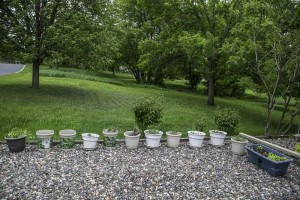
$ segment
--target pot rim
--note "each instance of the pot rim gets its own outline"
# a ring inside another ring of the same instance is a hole
[[[134,132],[132,131],[125,131],[124,134],[125,137],[133,138],[137,138],[141,136],[140,132],[138,135],[129,135],[126,133],[130,132]]]
[[[206,136],[206,133],[201,131],[188,131],[188,133],[187,131],[188,135],[199,136]],[[192,134],[194,133],[199,133],[197,134]]]
[[[182,135],[182,133],[180,132],[176,132],[179,133],[181,134],[175,134],[177,135],[169,133],[174,131],[167,131],[166,134],[167,136],[176,137],[181,137]]]
[[[244,141],[238,141],[233,139],[233,137],[231,137],[231,141],[235,143],[243,144],[247,144],[249,141],[247,139]]]
[[[152,134],[147,132],[151,129],[148,129],[144,131],[145,135],[155,135],[153,136],[158,135],[163,135],[163,132],[159,130],[155,130],[160,132],[157,134]]]
[[[20,140],[26,138],[26,135],[23,135],[23,136],[16,138],[7,138],[5,135],[4,139],[7,140],[12,140],[10,141],[16,140]]]
[[[48,137],[52,137],[54,134],[54,130],[40,130],[36,131],[36,133],[37,137],[43,137],[41,138]]]
[[[81,135],[82,137],[95,138],[99,138],[99,135],[95,133],[82,133]],[[90,134],[90,135],[89,136],[89,134]]]
[[[212,134],[225,135],[227,135],[227,132],[218,130],[209,130],[209,133]]]

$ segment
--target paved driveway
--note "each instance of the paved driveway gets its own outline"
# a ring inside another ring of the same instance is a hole
[[[26,65],[18,64],[10,64],[0,63],[0,76],[6,75],[8,74],[17,73],[23,70],[25,66]]]

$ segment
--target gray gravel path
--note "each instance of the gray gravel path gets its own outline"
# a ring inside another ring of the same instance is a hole
[[[1,76],[5,75],[19,72],[23,70],[25,66],[21,64],[10,64],[0,63],[0,76]]]
[[[187,142],[181,142],[181,147],[173,149],[166,147],[164,142],[159,149],[147,149],[142,145],[136,150],[127,150],[122,142],[115,150],[104,149],[101,144],[95,151],[82,151],[82,144],[77,144],[75,149],[68,151],[64,151],[58,146],[54,146],[49,153],[38,152],[35,145],[27,145],[26,151],[15,154],[9,153],[7,145],[0,145],[0,199],[133,199],[300,199],[300,165],[299,161],[292,162],[285,176],[277,178],[272,177],[264,171],[247,162],[246,156],[233,155],[228,140],[226,145],[222,147],[215,147],[208,145],[208,141],[205,141],[205,146],[199,149],[192,149],[187,146]],[[292,143],[292,139],[285,139],[280,141],[284,146]]]

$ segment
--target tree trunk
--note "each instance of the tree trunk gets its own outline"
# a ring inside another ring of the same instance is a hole
[[[272,108],[273,106],[269,103],[268,107],[267,116],[265,128],[265,132],[264,134],[267,138],[269,135],[269,130],[271,126],[271,116]]]
[[[40,61],[39,59],[35,59],[33,62],[32,78],[32,88],[37,89],[39,88],[39,71]]]
[[[35,33],[35,56],[33,60],[32,82],[32,88],[37,89],[39,88],[39,67],[42,61],[41,52],[41,38],[43,31],[43,27],[41,19],[41,2],[39,1],[38,0],[35,4],[35,30],[36,28]]]
[[[207,104],[210,105],[215,105],[214,99],[215,93],[215,88],[216,72],[217,62],[215,58],[210,58],[209,61],[209,71],[210,69],[208,84],[208,99]]]

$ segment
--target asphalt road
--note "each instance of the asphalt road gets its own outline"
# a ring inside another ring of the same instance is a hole
[[[8,74],[17,73],[23,70],[25,66],[26,65],[18,64],[10,64],[0,63],[0,76],[6,75]]]

